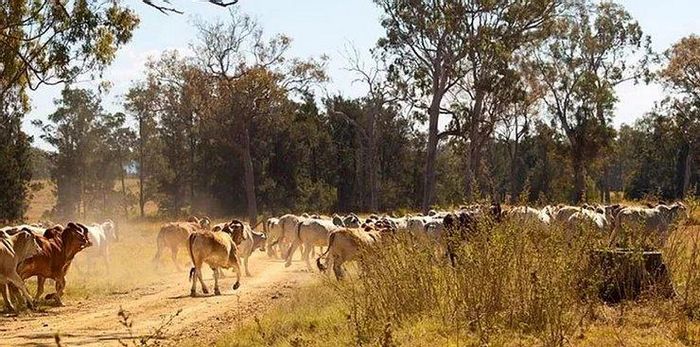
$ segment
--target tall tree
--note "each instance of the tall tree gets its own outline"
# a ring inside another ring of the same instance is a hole
[[[131,39],[132,32],[138,23],[138,18],[118,1],[105,2],[77,1],[58,1],[0,0],[0,136],[2,143],[0,149],[0,200],[3,206],[0,219],[21,219],[25,210],[31,173],[28,169],[27,154],[30,150],[31,138],[21,131],[21,120],[29,108],[29,100],[26,93],[28,89],[35,90],[45,84],[56,84],[73,80],[76,76],[89,71],[96,74],[112,61],[117,49]]]
[[[134,158],[138,175],[139,186],[138,197],[139,215],[145,218],[145,205],[147,201],[154,198],[157,190],[157,181],[155,176],[162,171],[161,141],[157,131],[159,106],[157,98],[159,94],[157,81],[150,80],[142,83],[138,83],[130,88],[126,95],[125,102],[125,108],[135,121],[135,131]]]
[[[693,158],[700,145],[700,37],[692,35],[682,39],[665,52],[667,64],[659,75],[667,88],[678,96],[672,96],[667,102],[671,104],[672,112],[677,123],[683,143],[681,150],[683,152],[680,159],[678,195],[683,198],[687,193],[690,187],[693,162]]]
[[[615,87],[623,82],[648,77],[647,65],[650,49],[650,39],[644,36],[640,26],[622,6],[611,2],[593,3],[587,0],[574,2],[565,15],[559,17],[552,34],[533,54],[534,67],[541,75],[541,81],[546,91],[544,100],[550,113],[568,140],[569,152],[574,178],[574,191],[570,200],[576,204],[586,199],[586,163],[597,158],[602,148],[608,145],[614,136],[611,120],[616,98]],[[632,60],[641,57],[639,61]]]
[[[292,41],[284,35],[277,35],[268,40],[264,40],[262,30],[257,23],[248,16],[240,14],[236,9],[231,9],[228,22],[198,23],[199,41],[195,48],[198,54],[200,66],[213,76],[220,89],[219,93],[225,100],[226,113],[237,131],[232,135],[238,141],[236,148],[244,170],[244,187],[250,223],[256,224],[258,212],[255,188],[255,174],[253,166],[251,132],[255,124],[268,118],[282,105],[279,100],[286,100],[289,92],[306,90],[311,83],[324,81],[326,77],[322,65],[312,60],[306,61],[295,59],[287,60],[286,54]]]
[[[56,111],[48,116],[48,124],[38,120],[33,123],[43,130],[42,138],[55,148],[56,152],[52,156],[53,167],[52,178],[56,185],[57,201],[54,212],[58,216],[68,218],[85,217],[86,211],[85,198],[91,187],[95,183],[93,174],[100,169],[92,164],[101,154],[96,152],[104,138],[99,135],[98,121],[103,113],[98,96],[88,90],[65,88],[61,94],[61,98],[55,101],[57,107]]]
[[[425,166],[422,208],[426,213],[435,199],[435,167],[438,143],[441,137],[462,132],[457,122],[450,131],[440,134],[438,128],[440,116],[445,105],[445,96],[461,83],[463,93],[470,101],[461,108],[475,125],[470,128],[470,140],[480,140],[488,138],[493,128],[483,132],[479,127],[488,106],[487,93],[495,94],[509,89],[495,86],[502,79],[505,86],[512,77],[508,63],[513,51],[522,43],[532,38],[531,34],[549,18],[556,7],[556,1],[438,1],[374,0],[384,12],[382,23],[386,31],[386,37],[381,39],[378,44],[392,61],[391,78],[406,91],[409,99],[420,108],[427,110],[428,137]],[[469,159],[470,175],[478,166],[479,158]],[[479,144],[472,142],[468,153],[474,153]]]

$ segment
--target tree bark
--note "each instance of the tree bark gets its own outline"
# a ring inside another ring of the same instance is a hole
[[[434,201],[435,189],[435,180],[436,176],[435,167],[437,156],[438,134],[439,107],[442,96],[435,93],[432,100],[431,105],[428,110],[429,121],[428,136],[428,140],[426,152],[426,157],[424,177],[423,197],[421,209],[424,214],[427,214],[431,207]]]
[[[123,201],[122,203],[124,210],[124,218],[128,217],[128,212],[127,195],[125,181],[125,171],[123,162],[121,159],[121,153],[120,155],[120,174],[122,193],[122,197]]]
[[[683,174],[683,179],[681,188],[680,193],[680,198],[685,198],[687,194],[690,187],[690,181],[692,173],[692,162],[693,156],[692,145],[689,145],[687,149],[686,154],[684,159]]]
[[[249,130],[245,128],[244,133],[243,164],[244,168],[245,190],[247,205],[247,210],[249,217],[249,222],[251,226],[255,226],[257,223],[257,213],[258,215],[255,188],[255,183],[250,141]]]
[[[572,200],[572,204],[578,204],[582,202],[586,199],[586,173],[585,168],[584,159],[578,150],[574,149],[572,158],[573,160],[572,165],[574,172],[574,190]],[[575,146],[572,148],[576,148]]]
[[[372,106],[373,109],[369,112],[369,122],[367,136],[368,134],[368,152],[369,158],[368,171],[369,188],[370,186],[369,197],[369,205],[370,211],[378,211],[378,176],[377,172],[379,167],[376,142],[377,144],[377,137],[376,124],[377,112],[376,108]]]
[[[139,207],[140,217],[143,218],[145,217],[145,199],[144,194],[145,172],[145,153],[145,142],[143,133],[144,121],[141,116],[139,119]]]

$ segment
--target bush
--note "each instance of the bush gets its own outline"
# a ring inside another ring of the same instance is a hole
[[[446,329],[459,332],[464,336],[475,336],[480,344],[489,344],[505,332],[532,335],[543,345],[560,345],[580,327],[585,316],[589,314],[596,282],[590,279],[596,277],[586,270],[591,250],[603,241],[601,235],[589,230],[579,230],[581,234],[573,238],[557,228],[545,229],[536,225],[504,223],[491,228],[483,226],[458,248],[456,266],[451,266],[441,247],[435,247],[435,242],[426,236],[403,233],[373,249],[367,250],[359,263],[360,275],[337,287],[344,301],[348,305],[358,344],[382,344],[387,324],[399,327],[408,322],[429,318],[438,320]]]

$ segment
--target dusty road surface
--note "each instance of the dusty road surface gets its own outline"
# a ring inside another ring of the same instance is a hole
[[[282,261],[270,259],[263,253],[257,251],[250,260],[251,277],[242,277],[241,287],[234,292],[230,286],[236,281],[230,271],[226,271],[226,277],[221,281],[222,295],[191,298],[189,294],[190,286],[186,273],[166,273],[156,282],[147,283],[126,293],[75,302],[67,301],[65,307],[41,307],[46,311],[23,313],[18,317],[0,316],[0,346],[33,346],[56,345],[56,335],[63,346],[120,345],[120,340],[130,344],[142,338],[154,337],[154,332],[167,321],[171,320],[161,337],[150,342],[166,345],[175,345],[183,341],[207,344],[215,339],[220,333],[232,330],[245,319],[262,312],[274,304],[277,299],[288,295],[297,288],[310,281],[315,276],[307,271],[303,262],[294,262],[290,268],[284,268]],[[129,313],[132,324],[131,333],[120,321],[118,314],[121,308]],[[211,272],[206,269],[205,280],[213,291]]]

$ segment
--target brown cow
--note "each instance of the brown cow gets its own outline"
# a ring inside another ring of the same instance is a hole
[[[84,225],[70,222],[64,229],[59,226],[46,230],[43,237],[37,237],[41,251],[37,254],[27,259],[18,266],[17,271],[20,276],[23,280],[37,275],[37,291],[35,295],[35,300],[39,299],[43,292],[46,278],[55,280],[56,293],[47,295],[47,299],[53,297],[58,305],[63,306],[61,299],[66,284],[65,277],[73,259],[77,253],[90,246],[87,229]]]
[[[189,217],[187,222],[177,222],[164,224],[161,228],[157,236],[157,252],[153,260],[154,263],[159,264],[162,253],[165,248],[170,248],[172,260],[178,271],[183,270],[177,261],[177,256],[179,248],[186,248],[189,235],[197,231],[205,230],[209,229],[210,223],[208,218],[199,219],[195,217]]]
[[[240,262],[237,245],[242,243],[244,239],[244,227],[242,223],[225,224],[221,230],[196,232],[189,235],[188,240],[188,248],[193,266],[190,271],[189,278],[192,283],[190,296],[196,296],[196,284],[199,279],[204,295],[209,293],[207,286],[203,281],[201,268],[204,263],[208,264],[212,269],[215,283],[214,288],[215,295],[221,295],[218,283],[222,268],[232,268],[236,273],[236,282],[231,289],[235,290],[239,288],[241,275]]]

